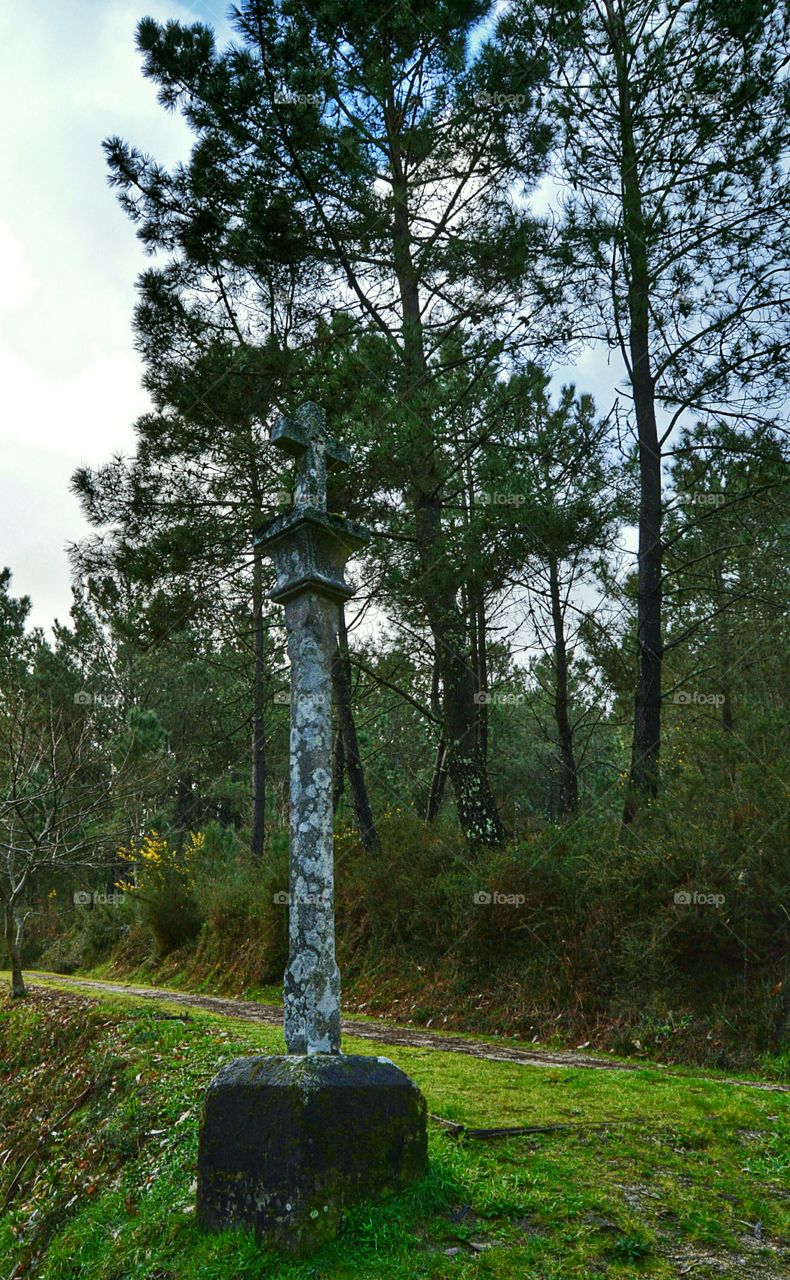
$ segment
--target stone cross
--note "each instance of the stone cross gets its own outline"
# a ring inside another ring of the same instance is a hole
[[[370,539],[363,528],[326,511],[326,469],[346,462],[345,451],[328,436],[322,411],[307,403],[289,420],[281,419],[272,433],[273,443],[296,459],[295,507],[256,530],[255,540],[275,560],[276,582],[271,598],[284,604],[291,674],[290,788],[291,792],[289,960],[284,979],[284,1015],[287,1055],[245,1057],[224,1065],[206,1090],[198,1150],[197,1219],[203,1230],[218,1231],[240,1225],[254,1230],[260,1239],[294,1256],[305,1256],[335,1235],[349,1206],[397,1192],[427,1173],[427,1105],[416,1085],[387,1058],[340,1053],[340,985],[334,944],[331,743],[331,667],[339,605],[354,592],[343,576],[348,557]]]
[[[348,556],[368,541],[369,535],[358,525],[326,513],[326,467],[346,465],[347,451],[328,435],[323,411],[308,401],[291,419],[281,418],[272,432],[271,442],[297,461],[294,510],[266,524],[256,535],[257,544],[265,544],[275,563],[277,579],[271,598],[284,604],[291,681],[290,776],[290,875],[289,960],[284,979],[284,1019],[287,1050],[294,1054],[338,1053],[340,1049],[340,979],[335,957],[333,877],[332,707],[331,660],[336,645],[338,605],[354,593],[343,577]]]
[[[328,436],[324,411],[311,402],[306,402],[297,410],[293,421],[281,416],[270,435],[272,443],[296,459],[294,507],[304,506],[326,511],[327,466],[339,468],[348,464],[348,450]]]

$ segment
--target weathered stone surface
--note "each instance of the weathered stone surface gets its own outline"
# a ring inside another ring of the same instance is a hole
[[[198,1162],[198,1219],[205,1230],[214,1231],[240,1225],[253,1229],[259,1237],[293,1255],[306,1255],[335,1234],[344,1210],[355,1203],[380,1199],[401,1190],[427,1173],[426,1103],[417,1086],[387,1058],[334,1054],[252,1057],[229,1062],[213,1080],[206,1093]]]
[[[308,591],[315,591],[339,603],[353,596],[355,588],[345,580],[345,567],[349,557],[370,541],[370,535],[362,526],[315,508],[301,507],[268,521],[256,531],[256,545],[265,545],[267,553],[274,561],[277,577],[270,599],[284,604],[291,596]]]
[[[270,437],[272,444],[298,461],[296,475],[295,506],[316,506],[326,509],[326,490],[327,468],[338,469],[348,465],[349,455],[345,447],[331,437],[327,431],[325,411],[313,402],[307,401],[297,409],[293,419],[282,417],[276,423]]]
[[[306,592],[289,600],[285,608],[291,675],[290,780],[290,879],[289,960],[284,977],[284,1030],[289,1054],[338,1052],[340,1045],[340,979],[335,957],[334,920],[331,682],[330,658],[335,641],[337,615],[334,603],[316,593]]]
[[[326,464],[343,465],[346,451],[328,436],[323,410],[309,402],[298,410],[293,420],[280,419],[271,441],[296,459],[295,509],[258,530],[257,541],[274,558],[278,579],[271,597],[284,604],[291,674],[290,789],[290,882],[289,961],[284,978],[284,1023],[288,1053],[314,1054],[340,1051],[340,979],[335,959],[333,885],[332,729],[331,660],[336,647],[337,605],[354,592],[343,576],[347,559],[370,538],[363,528],[326,512]]]
[[[284,604],[291,673],[289,962],[284,978],[284,1023],[288,1057],[239,1059],[222,1069],[207,1091],[199,1147],[198,1219],[207,1231],[243,1225],[290,1253],[307,1254],[335,1233],[345,1207],[396,1192],[427,1171],[426,1105],[414,1083],[388,1060],[340,1054],[340,982],[334,944],[331,675],[339,603],[353,593],[344,576],[346,561],[369,537],[361,527],[326,512],[326,465],[343,465],[346,452],[328,436],[323,414],[314,404],[303,405],[293,421],[280,420],[272,441],[296,459],[295,508],[258,530],[257,541],[274,559],[278,579],[271,597]]]

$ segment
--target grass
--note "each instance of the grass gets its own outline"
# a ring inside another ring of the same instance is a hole
[[[158,982],[155,966],[143,966],[127,971],[112,965],[102,965],[84,972],[57,976],[56,989],[63,988],[82,993],[81,981],[104,982],[172,992],[174,996],[195,994],[225,1000],[236,999],[282,1007],[282,984],[246,988],[235,997],[219,991],[209,980],[193,981],[180,970],[172,970]],[[356,1022],[380,1024],[386,1022],[418,1031],[427,1030],[435,1039],[465,1037],[477,1042],[494,1046],[503,1045],[528,1052],[541,1051],[573,1051],[574,1046],[566,1044],[558,1035],[539,1042],[537,1038],[523,1040],[514,1035],[492,1034],[474,1030],[436,1026],[433,1022],[408,1018],[400,1022],[383,1014],[362,1012],[349,1001],[344,991],[344,1016]],[[780,1054],[766,1054],[758,1065],[738,1069],[738,1079],[787,1083],[790,1079],[790,1046]],[[703,1067],[672,1062],[671,1074],[727,1080],[733,1077],[733,1070],[709,1066]],[[611,1062],[633,1065],[639,1060],[648,1065],[654,1060],[644,1054],[631,1056],[589,1045],[581,1049],[584,1054]],[[48,971],[25,970],[29,980],[46,984],[52,976]]]
[[[711,1018],[649,1006],[650,990],[643,991],[639,1011],[600,1019],[591,1026],[567,1008],[559,1020],[554,1007],[539,1014],[533,981],[519,983],[511,973],[499,971],[495,986],[481,973],[462,996],[454,979],[443,980],[431,966],[411,965],[402,973],[392,952],[385,965],[377,965],[368,958],[350,972],[344,969],[344,1009],[350,1018],[394,1021],[402,1025],[425,1026],[436,1034],[472,1034],[478,1039],[498,1041],[502,1038],[552,1049],[569,1049],[584,1043],[591,1054],[664,1062],[672,1065],[721,1070],[724,1074],[783,1080],[790,1078],[790,1043],[785,1039],[779,1046],[757,1048],[747,1031],[748,1016],[730,1011],[736,1022],[725,1018],[729,1039],[725,1043]],[[88,977],[281,1005],[283,984],[252,982],[245,963],[234,970],[233,949],[226,965],[210,963],[188,947],[157,960],[148,941],[142,951],[130,947],[99,962],[72,971]],[[757,992],[753,992],[752,1006],[757,1003]]]
[[[134,985],[145,985],[158,986],[185,992],[250,1000],[260,1003],[282,1005],[283,989],[282,982],[269,984],[245,984],[232,995],[226,990],[219,991],[211,973],[197,975],[178,967],[151,961],[129,968],[121,968],[111,959],[73,974],[75,978],[82,976],[96,980],[122,982]]]
[[[432,1114],[471,1126],[569,1124],[570,1129],[496,1142],[459,1141],[432,1124],[430,1176],[402,1197],[350,1213],[340,1238],[304,1263],[285,1262],[240,1231],[204,1237],[194,1224],[194,1179],[201,1092],[223,1061],[242,1054],[283,1051],[282,1034],[273,1028],[195,1011],[182,1021],[183,1010],[169,1002],[107,996],[93,1002],[71,993],[46,991],[25,1002],[0,1003],[0,1205],[0,1274],[55,1280],[269,1280],[359,1280],[487,1276],[567,1280],[597,1276],[780,1277],[788,1261],[788,1103],[785,1095],[729,1086],[714,1078],[671,1076],[649,1066],[632,1073],[530,1068],[429,1049],[393,1048],[387,1052],[422,1087]],[[348,1038],[343,1045],[348,1052],[375,1053],[370,1042]]]

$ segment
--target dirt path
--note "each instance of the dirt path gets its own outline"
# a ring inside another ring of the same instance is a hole
[[[341,1027],[345,1034],[387,1045],[434,1049],[465,1054],[482,1059],[539,1067],[574,1068],[631,1072],[652,1068],[664,1071],[670,1076],[678,1074],[660,1064],[650,1062],[624,1063],[568,1050],[529,1050],[479,1041],[465,1036],[443,1035],[380,1021],[344,1019]],[[235,1018],[279,1026],[283,1023],[281,1007],[247,1001],[148,987],[44,973],[31,974],[30,985],[50,987],[60,985],[155,1000],[162,1000]],[[727,1079],[701,1076],[693,1078],[736,1087],[743,1087],[772,1092],[790,1092],[790,1085],[731,1078]]]

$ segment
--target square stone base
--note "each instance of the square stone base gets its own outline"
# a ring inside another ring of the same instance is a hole
[[[206,1092],[199,1147],[197,1201],[198,1222],[209,1232],[242,1225],[289,1254],[305,1255],[336,1234],[345,1207],[393,1194],[427,1173],[426,1101],[416,1085],[387,1058],[337,1054],[319,1054],[307,1056],[252,1057],[235,1060],[221,1069]]]

